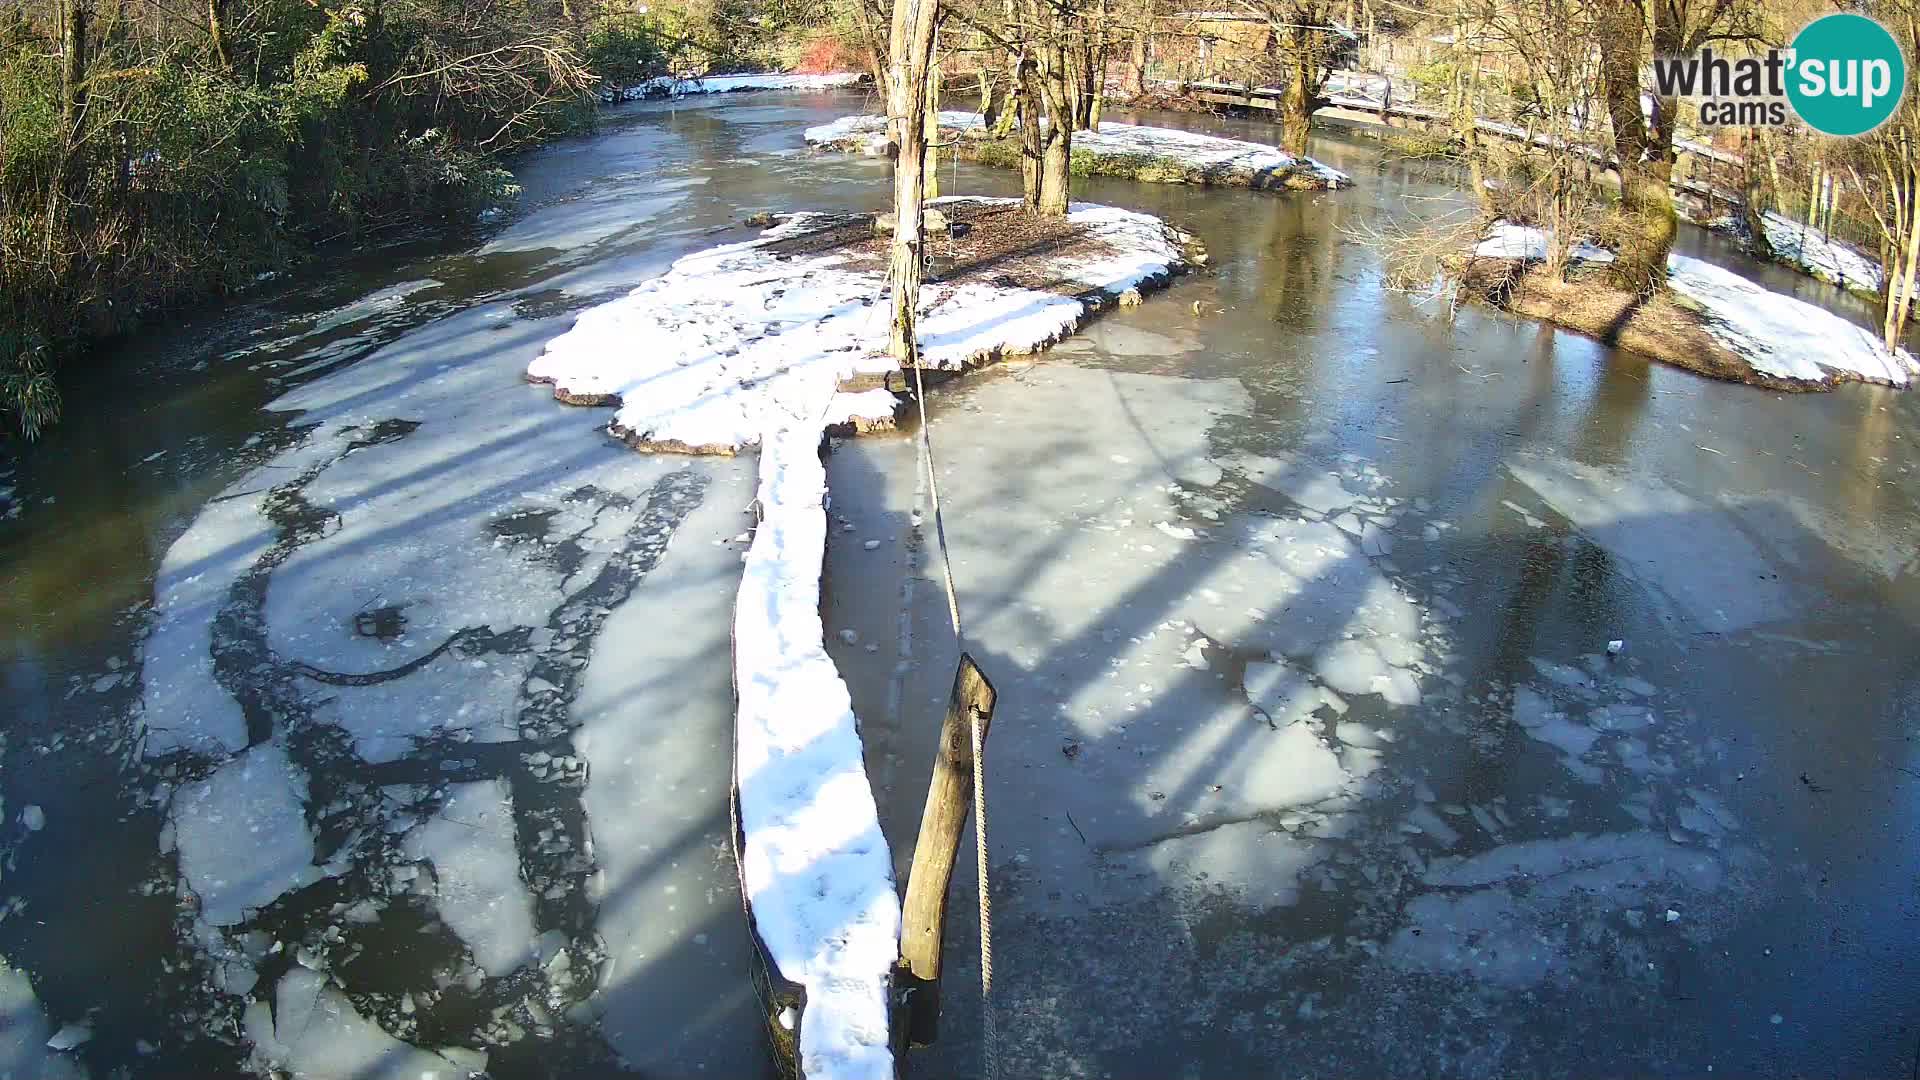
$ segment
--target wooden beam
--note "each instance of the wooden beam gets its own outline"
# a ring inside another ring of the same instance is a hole
[[[909,1039],[916,1045],[930,1045],[937,1036],[943,943],[950,880],[973,800],[973,771],[972,724],[977,716],[983,745],[996,703],[995,690],[969,654],[962,653],[943,722],[904,901],[898,985],[907,993]]]

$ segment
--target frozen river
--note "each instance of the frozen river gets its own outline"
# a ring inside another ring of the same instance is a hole
[[[1160,213],[1204,240],[1210,267],[1047,354],[947,385],[931,402],[942,497],[971,649],[1001,692],[990,746],[1002,1049],[1011,1076],[1136,1076],[1909,1073],[1920,1041],[1920,692],[1912,662],[1920,609],[1920,404],[1877,387],[1792,398],[1703,380],[1500,314],[1418,306],[1381,288],[1380,260],[1351,230],[1453,195],[1444,172],[1325,135],[1313,155],[1357,177],[1355,189],[1301,196],[1091,181],[1080,197]],[[268,295],[141,336],[44,442],[0,461],[1,730],[0,1076],[171,1076],[272,1070],[314,1077],[758,1076],[766,1070],[726,825],[731,713],[728,619],[750,519],[752,460],[638,456],[602,435],[606,411],[562,407],[521,373],[572,318],[696,249],[753,235],[738,222],[760,209],[870,209],[887,196],[884,162],[805,152],[800,129],[863,106],[853,95],[710,100],[623,110],[599,133],[520,160],[524,207],[501,226],[354,251]],[[836,446],[825,621],[863,724],[883,821],[903,872],[954,658],[913,441],[885,435]],[[958,874],[944,1037],[915,1067],[938,1077],[976,1072],[971,875]],[[1688,231],[1683,247],[1867,322],[1860,301]],[[1014,175],[960,166],[946,192],[1009,194]],[[1258,138],[1246,122],[1163,116],[1157,121]]]

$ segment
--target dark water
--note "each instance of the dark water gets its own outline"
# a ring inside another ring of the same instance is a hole
[[[1458,616],[1439,671],[1463,675],[1462,708],[1481,683],[1526,683],[1534,659],[1571,662],[1618,636],[1700,752],[1585,792],[1563,791],[1550,756],[1492,769],[1414,735],[1442,804],[1564,797],[1572,816],[1541,838],[1618,833],[1642,802],[1672,820],[1686,788],[1710,787],[1735,809],[1746,882],[1683,940],[1652,948],[1606,936],[1623,960],[1582,984],[1354,974],[1362,940],[1386,951],[1422,918],[1411,886],[1362,921],[1351,883],[1399,858],[1369,850],[1287,907],[1111,892],[1111,859],[1063,863],[1054,892],[1085,900],[1011,902],[1011,994],[1038,1019],[1015,1041],[1048,1045],[1049,1070],[1114,1076],[1243,1074],[1293,1042],[1308,1073],[1352,1064],[1400,1073],[1582,1072],[1578,1047],[1611,1072],[1830,1072],[1887,1075],[1910,1068],[1915,1040],[1916,709],[1911,650],[1920,603],[1913,538],[1920,533],[1914,398],[1874,387],[1789,397],[1707,382],[1570,335],[1474,308],[1449,313],[1381,289],[1380,254],[1360,241],[1361,225],[1445,206],[1459,190],[1445,169],[1390,160],[1369,140],[1323,134],[1313,153],[1357,178],[1353,190],[1291,197],[1090,181],[1075,195],[1158,213],[1197,234],[1213,256],[1206,271],[1063,349],[1060,364],[1085,372],[1238,383],[1248,404],[1199,424],[1203,451],[1221,459],[1296,453],[1333,468],[1372,469],[1389,490],[1460,530],[1383,573],[1423,598],[1443,579]],[[301,441],[301,418],[265,404],[493,305],[533,328],[512,347],[536,349],[582,307],[617,294],[691,249],[750,236],[737,222],[757,209],[873,207],[886,196],[883,163],[805,155],[797,130],[863,106],[861,97],[763,97],[620,113],[603,132],[522,160],[523,209],[505,223],[332,255],[283,284],[135,335],[68,378],[66,419],[40,444],[0,448],[0,569],[5,703],[0,956],[30,977],[33,1000],[6,997],[10,1033],[85,1021],[93,1036],[75,1055],[91,1075],[204,1075],[242,1066],[241,1001],[211,995],[162,831],[173,778],[142,754],[142,651],[160,559],[212,497]],[[732,986],[701,951],[676,947],[626,1005],[506,1036],[448,1011],[437,1042],[492,1048],[495,1075],[557,1075],[624,1062],[653,1076],[742,1069],[759,1060],[753,1016],[738,996],[695,1009],[671,988]],[[828,626],[912,615],[938,641],[926,564],[907,561],[865,586],[836,550]],[[869,720],[884,814],[897,850],[910,846],[925,738]],[[835,458],[848,505],[879,516],[903,514],[911,447],[882,439]],[[956,496],[1042,528],[1059,494],[1043,463],[1107,453],[1092,439],[1036,448],[1030,473]],[[1687,228],[1680,247],[1871,326],[1873,311],[1842,291],[1742,257],[1720,238]],[[1047,656],[1058,635],[1037,632],[1007,691],[1088,683],[1108,641]],[[1631,512],[1589,519],[1515,477],[1541,474],[1621,483]],[[1059,428],[984,381],[942,402],[943,416],[999,415],[1024,430]],[[390,946],[348,995],[416,984],[439,958]],[[1279,513],[1287,487],[1230,480],[1216,495],[1227,515]],[[863,717],[882,714],[891,674],[854,654],[841,657]],[[1146,978],[1138,962],[1162,938],[1184,943],[1160,969],[1215,972],[1209,990]],[[1193,567],[1130,598],[1167,617],[1206,577]],[[961,166],[944,175],[948,192],[1013,193],[1013,175]],[[724,791],[703,794],[688,846],[724,838]],[[1062,624],[1105,605],[1097,583],[1048,605]],[[943,692],[938,657],[892,688],[918,701]],[[1055,812],[1015,792],[1002,819],[1019,834]],[[1258,138],[1258,122],[1180,116],[1155,121]],[[971,1070],[963,997],[941,1069]],[[955,422],[939,436],[957,460],[994,442]],[[1318,949],[1333,940],[1326,964],[1249,963],[1247,955]],[[724,894],[699,936],[738,943]],[[1127,942],[1112,965],[1049,958],[1050,941],[1088,956]],[[1316,1027],[1305,980],[1348,1019]],[[1432,1054],[1354,1050],[1370,1034],[1384,1044],[1448,1046]],[[538,393],[503,384],[525,410],[559,410]],[[1028,535],[987,530],[976,542],[1016,550]],[[1123,640],[1152,628],[1142,615],[1111,621]],[[723,688],[702,715],[724,735]],[[1060,757],[1050,728],[1031,760]],[[1660,970],[1628,978],[1626,956]],[[725,893],[725,871],[696,878]],[[924,586],[903,607],[900,582]]]

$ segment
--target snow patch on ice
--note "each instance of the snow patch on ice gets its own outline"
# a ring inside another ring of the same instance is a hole
[[[734,622],[738,701],[736,740],[739,809],[744,837],[741,873],[758,930],[781,973],[807,987],[807,1009],[799,1054],[808,1078],[861,1077],[883,1080],[894,1073],[888,1039],[887,987],[898,949],[900,918],[887,842],[880,828],[849,693],[823,646],[819,585],[826,538],[825,471],[819,459],[820,429],[802,422],[767,434],[761,448],[759,504],[762,518],[746,558]]]
[[[529,366],[528,377],[573,400],[621,401],[612,426],[635,440],[676,448],[724,452],[753,445],[765,431],[802,416],[824,423],[891,420],[896,398],[884,390],[837,395],[836,385],[856,375],[880,375],[897,367],[884,353],[888,321],[883,273],[849,269],[845,252],[783,258],[768,246],[828,223],[822,215],[799,214],[753,241],[712,249],[678,260],[667,274],[639,285],[629,296],[587,310]],[[1001,353],[1030,352],[1071,332],[1087,308],[1076,296],[967,281],[954,286],[931,282],[924,290],[920,328],[924,364],[954,370]],[[1148,214],[1076,203],[1069,217],[1107,250],[1098,256],[1058,260],[1056,271],[1068,288],[1115,295],[1177,268],[1185,238]]]
[[[1889,353],[1875,334],[1823,308],[1768,289],[1726,269],[1687,255],[1671,254],[1667,262],[1670,287],[1703,307],[1705,330],[1761,373],[1781,378],[1818,384],[1842,377],[1904,388],[1920,370],[1920,363],[1904,349]],[[1498,221],[1475,249],[1476,256],[1537,261],[1547,258],[1549,234],[1538,228]],[[1583,239],[1569,251],[1576,261],[1611,263],[1614,254]]]
[[[1543,229],[1498,220],[1490,228],[1487,234],[1476,247],[1474,254],[1479,257],[1533,261],[1544,261],[1549,257],[1552,236]],[[1584,238],[1574,241],[1567,254],[1570,259],[1602,264],[1611,263],[1616,256],[1610,251]]]

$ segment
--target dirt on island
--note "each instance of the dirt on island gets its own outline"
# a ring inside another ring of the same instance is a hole
[[[953,226],[949,231],[925,236],[930,282],[957,283],[972,280],[1005,287],[1017,287],[1079,295],[1082,290],[1072,286],[1056,272],[1062,260],[1084,261],[1112,254],[1112,246],[1066,218],[1042,218],[1025,212],[1021,204],[958,198],[930,205]],[[876,214],[838,216],[822,227],[764,244],[765,251],[779,256],[815,256],[839,250],[849,255],[848,269],[885,272],[893,234],[876,226]]]
[[[1562,277],[1537,264],[1522,264],[1502,258],[1461,258],[1452,270],[1470,297],[1495,307],[1585,334],[1611,346],[1629,350],[1707,377],[1785,392],[1816,392],[1830,388],[1830,384],[1786,379],[1760,372],[1706,330],[1701,312],[1667,288],[1644,297],[1611,284],[1600,267],[1575,265]]]

